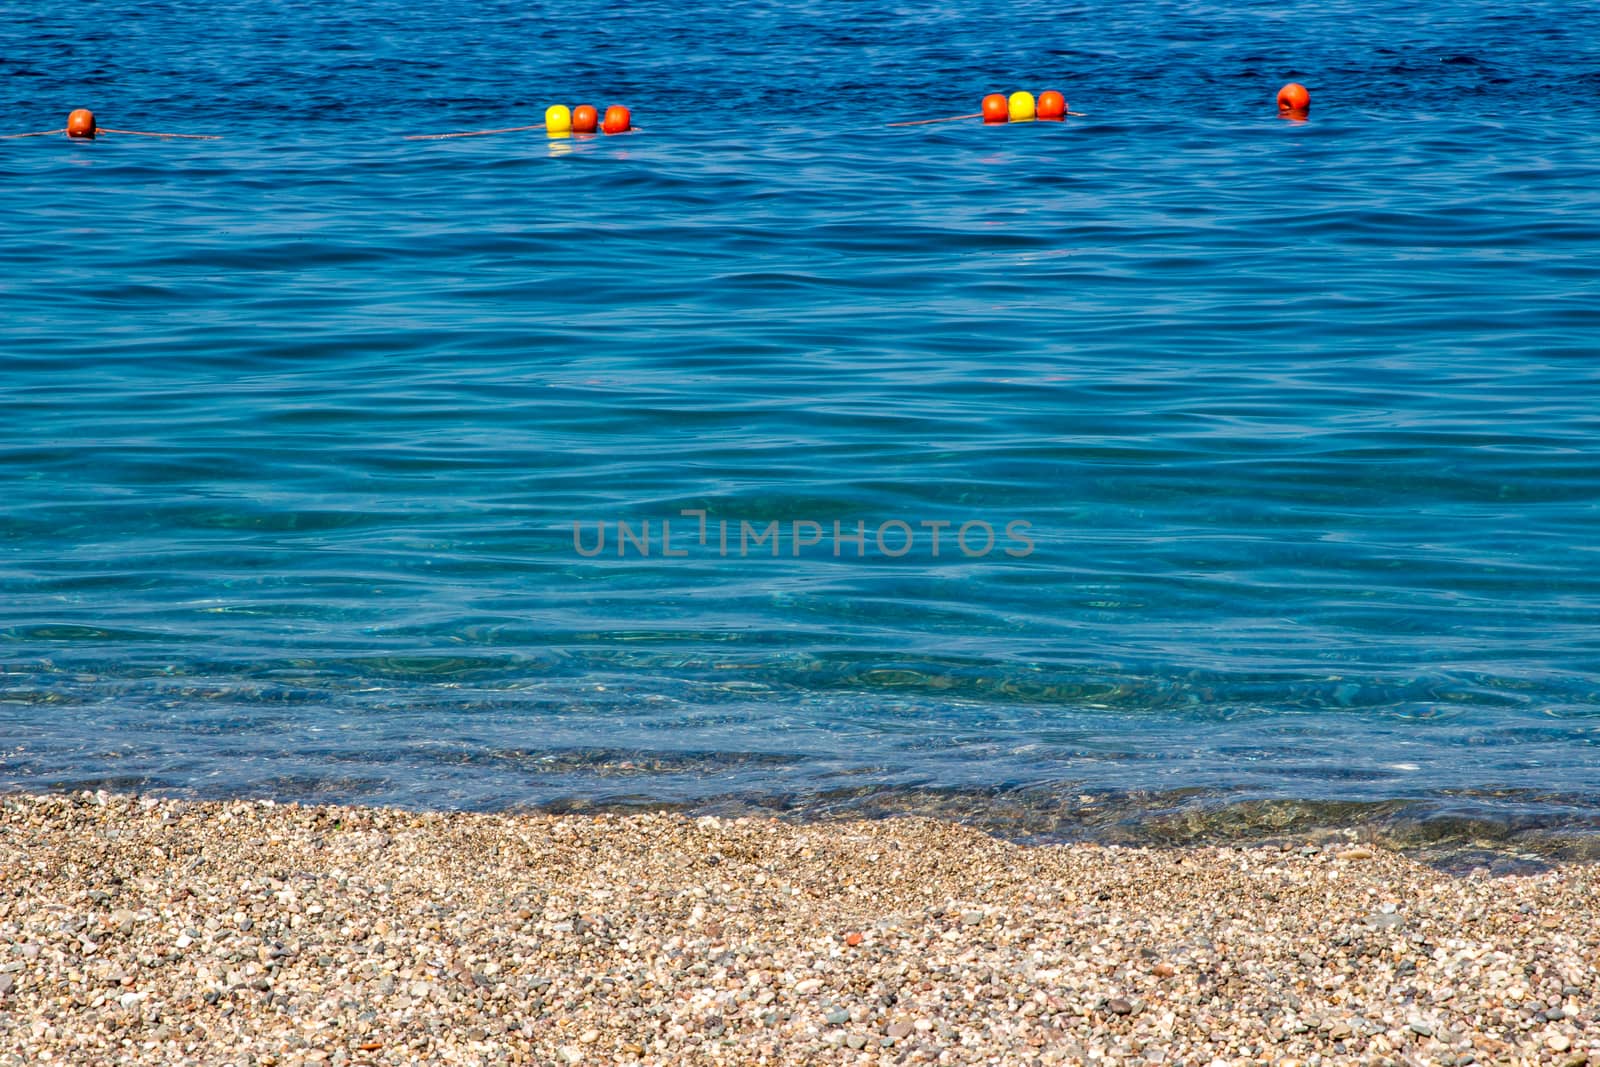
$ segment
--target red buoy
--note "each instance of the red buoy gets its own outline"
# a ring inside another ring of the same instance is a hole
[[[620,105],[612,105],[607,108],[602,126],[602,130],[607,134],[613,134],[625,132],[631,129],[631,115],[629,109]]]
[[[67,121],[66,132],[67,136],[75,138],[93,139],[98,128],[95,117],[92,111],[87,109],[76,109],[70,113]]]
[[[571,128],[573,132],[582,133],[592,133],[596,131],[599,120],[597,109],[589,105],[581,105],[572,110]]]
[[[1004,123],[1009,121],[1010,112],[1008,98],[1002,94],[995,93],[983,97],[981,108],[984,123]]]
[[[1036,108],[1036,118],[1044,120],[1061,120],[1067,112],[1067,103],[1062,94],[1052,90],[1043,92],[1038,97]]]
[[[1280,114],[1303,115],[1309,111],[1310,98],[1308,90],[1302,85],[1298,83],[1289,83],[1279,90],[1277,97],[1277,103]]]

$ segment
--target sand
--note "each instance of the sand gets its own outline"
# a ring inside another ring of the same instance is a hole
[[[740,1064],[929,1063],[1600,1064],[1600,922],[1596,867],[1576,865],[1512,877],[1454,876],[1337,835],[1252,846],[1161,849],[1014,845],[950,823],[919,819],[797,824],[752,818],[424,813],[247,802],[201,803],[86,794],[0,797],[0,1063],[329,1063]]]

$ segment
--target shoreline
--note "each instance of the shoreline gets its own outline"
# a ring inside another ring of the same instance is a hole
[[[238,801],[182,801],[84,793],[0,796],[0,1062],[297,1064],[302,1063],[1080,1063],[1538,1063],[1600,1067],[1600,867],[1567,862],[1534,874],[1453,876],[1386,849],[1335,835],[1284,832],[1277,843],[1162,847],[1014,844],[953,823],[918,817],[805,823],[671,814],[444,813]]]
[[[1600,862],[1600,817],[1590,810],[1596,802],[1573,798],[1563,815],[1457,802],[1448,807],[1437,797],[1332,800],[1327,798],[1200,795],[1184,788],[1167,792],[1081,791],[1050,786],[991,789],[920,787],[875,787],[810,794],[734,793],[697,798],[664,797],[642,792],[624,795],[572,795],[555,800],[491,806],[434,806],[427,797],[387,800],[333,791],[194,791],[94,780],[79,782],[12,782],[0,786],[0,798],[51,795],[132,795],[181,803],[224,804],[239,802],[355,810],[589,817],[659,815],[776,821],[789,825],[833,824],[921,818],[960,825],[1024,846],[1092,845],[1140,848],[1250,847],[1285,842],[1327,844],[1350,840],[1396,852],[1451,873],[1528,873],[1569,863]]]

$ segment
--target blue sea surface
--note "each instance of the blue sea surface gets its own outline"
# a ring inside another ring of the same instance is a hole
[[[25,0],[0,9],[0,132],[48,131],[85,106],[108,128],[223,135],[221,141],[40,137],[0,142],[0,789],[106,788],[463,808],[648,804],[817,811],[939,810],[1052,835],[1277,804],[1380,810],[1442,827],[1600,829],[1600,122],[1600,6],[1562,2],[1130,2],[1117,4],[677,3],[103,3],[77,13]],[[552,139],[539,130],[430,141],[405,136],[537,124],[548,104],[629,105],[635,134]],[[984,93],[1059,88],[1082,118],[1002,126],[889,123],[977,112]],[[1310,121],[1280,120],[1273,96],[1290,79],[1310,86]]]

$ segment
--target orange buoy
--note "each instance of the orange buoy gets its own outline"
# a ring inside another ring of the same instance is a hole
[[[1036,118],[1043,120],[1061,120],[1067,112],[1067,103],[1060,91],[1043,91],[1037,99],[1036,112]]]
[[[75,138],[93,139],[98,128],[95,117],[92,111],[88,109],[76,109],[69,114],[65,131],[67,136]]]
[[[1306,114],[1309,109],[1310,99],[1308,90],[1302,85],[1298,83],[1289,83],[1279,90],[1277,97],[1277,103],[1280,114]]]
[[[602,126],[603,131],[607,134],[626,132],[631,129],[631,114],[628,108],[620,105],[612,105],[607,108]]]
[[[597,109],[589,105],[581,105],[572,110],[571,128],[573,132],[582,133],[592,133],[596,131],[599,121]]]
[[[1008,99],[1004,94],[995,93],[987,95],[983,98],[981,107],[984,123],[1004,123],[1009,121],[1010,115],[1010,108]]]

